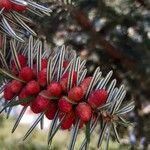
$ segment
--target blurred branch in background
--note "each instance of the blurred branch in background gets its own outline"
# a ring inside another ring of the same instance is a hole
[[[150,5],[147,4],[149,3],[145,0],[136,0],[139,4],[145,8],[150,9]]]

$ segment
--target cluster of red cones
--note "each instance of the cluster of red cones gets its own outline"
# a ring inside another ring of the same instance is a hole
[[[47,53],[41,49],[41,42],[34,42],[32,37],[30,37],[28,45],[29,49],[26,51],[17,53],[15,46],[15,45],[12,41],[10,46],[12,51],[11,60],[8,67],[7,63],[3,63],[3,68],[0,68],[0,72],[11,78],[6,85],[4,83],[3,97],[5,101],[4,106],[0,113],[9,107],[10,109],[17,105],[21,105],[23,106],[22,110],[17,118],[14,126],[11,132],[14,132],[27,108],[29,106],[33,113],[39,115],[31,127],[24,136],[23,141],[27,138],[39,122],[41,122],[41,129],[44,115],[47,119],[52,120],[48,136],[48,144],[50,144],[54,136],[60,127],[62,130],[68,130],[72,129],[72,135],[69,150],[73,150],[79,129],[86,129],[86,136],[80,148],[86,147],[87,141],[99,122],[101,121],[102,128],[100,132],[97,146],[100,147],[102,141],[104,137],[104,134],[107,128],[107,124],[112,125],[114,133],[118,141],[119,141],[116,127],[118,123],[129,124],[122,116],[134,108],[133,101],[125,106],[120,108],[123,100],[125,98],[126,92],[124,85],[116,88],[116,79],[109,81],[112,75],[112,70],[103,78],[99,66],[94,72],[93,76],[87,76],[87,70],[85,66],[85,61],[78,57],[74,51],[70,51],[62,47]],[[37,49],[33,50],[35,46]]]
[[[96,109],[101,106],[104,105],[107,99],[108,95],[107,91],[103,89],[100,89],[92,91],[89,96],[85,100],[85,95],[92,79],[92,77],[86,77],[82,81],[78,86],[76,85],[77,79],[77,73],[75,70],[73,73],[73,85],[71,89],[67,90],[67,85],[69,74],[67,71],[61,78],[59,82],[54,81],[47,85],[47,67],[48,61],[45,57],[41,61],[41,70],[37,74],[36,67],[35,63],[32,70],[27,64],[27,57],[21,54],[17,56],[21,67],[21,68],[18,72],[14,61],[11,61],[12,74],[16,76],[21,80],[13,80],[6,85],[4,91],[4,97],[6,101],[11,101],[14,97],[18,96],[19,100],[25,99],[31,96],[31,98],[28,102],[20,103],[21,105],[26,106],[30,106],[31,110],[36,114],[44,112],[46,117],[51,120],[53,119],[58,109],[60,110],[60,120],[64,114],[65,116],[61,124],[61,129],[70,129],[75,123],[76,118],[79,118],[81,121],[81,128],[85,124],[91,119],[93,115],[96,115]],[[64,65],[62,66],[68,67]],[[66,60],[65,63],[66,64]]]

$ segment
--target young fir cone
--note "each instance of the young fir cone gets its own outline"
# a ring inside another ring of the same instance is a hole
[[[41,60],[41,70],[45,69],[46,67],[47,69],[48,59],[44,58],[43,58]]]
[[[41,60],[41,70],[42,70],[47,68],[48,60],[49,59],[43,58]],[[37,75],[37,64],[35,62],[33,65],[33,70],[35,78]]]
[[[9,83],[5,86],[4,91],[4,98],[7,102],[8,101],[12,100],[15,95],[13,92],[12,92],[10,83]]]
[[[60,81],[60,85],[62,86],[62,90],[65,94],[67,91],[67,86],[69,74],[67,71],[63,76],[61,80]],[[73,73],[73,81],[72,82],[73,86],[76,84],[77,80],[77,73],[75,70]]]
[[[23,12],[23,11],[27,10],[27,6],[20,5],[12,2],[11,5],[12,3],[12,10],[19,12]]]
[[[72,104],[68,101],[67,100],[65,97],[62,97],[58,102],[58,106],[61,112],[66,113],[70,112],[73,108]]]
[[[93,109],[95,109],[105,104],[107,99],[108,95],[107,91],[103,89],[99,89],[94,91],[89,95],[88,102]]]
[[[26,90],[30,95],[34,95],[39,93],[40,91],[40,86],[38,82],[34,80],[33,80],[29,82],[28,82],[26,86]]]
[[[61,123],[61,129],[65,130],[70,129],[75,122],[75,115],[74,111],[69,111],[71,112],[67,113],[65,117]],[[62,118],[65,114],[64,113],[60,113],[60,117],[59,115],[60,121]]]
[[[23,80],[27,82],[28,82],[32,80],[34,76],[33,71],[30,67],[23,67],[19,73],[19,77]]]
[[[92,77],[87,77],[81,82],[80,87],[82,88],[84,95],[86,93],[92,79]]]
[[[4,11],[8,11],[12,10],[12,6],[10,0],[1,0],[0,3],[0,9],[4,8]]]
[[[45,68],[39,72],[38,75],[38,82],[41,87],[45,87],[47,83],[47,69]]]
[[[25,67],[27,64],[27,57],[21,54],[19,54],[17,55],[20,65],[22,66],[20,67]],[[11,61],[11,66],[12,68],[17,66],[15,64],[14,61],[14,60]]]
[[[91,118],[92,114],[92,110],[89,104],[85,102],[82,102],[78,104],[75,111],[76,115],[84,122],[88,122]]]
[[[68,93],[68,97],[71,101],[78,102],[82,100],[80,99],[82,99],[84,95],[83,91],[81,87],[76,86],[71,89],[70,90]]]
[[[19,93],[21,90],[23,86],[23,85],[20,81],[16,80],[12,80],[10,84],[11,91],[15,94]]]
[[[31,95],[27,92],[26,87],[24,87],[19,94],[18,98],[19,96],[19,100],[25,99],[29,97]],[[22,106],[27,106],[31,103],[29,102],[24,102],[26,103],[21,103]],[[32,100],[31,99],[31,101],[32,101]]]
[[[55,82],[51,83],[49,86],[48,84],[47,91],[50,92],[52,96],[56,97],[60,97],[62,93],[62,87],[58,82]]]
[[[47,119],[51,120],[55,118],[54,117],[56,113],[58,108],[57,103],[57,102],[50,100],[49,99],[49,103],[47,111],[45,113],[45,117],[46,115]]]
[[[47,110],[49,105],[49,99],[40,95],[39,94],[31,104],[31,111],[32,109],[33,113],[38,114],[39,113]]]
[[[18,54],[17,56],[22,69],[24,67],[27,66],[27,57],[21,54]],[[18,71],[15,63],[13,59],[11,62],[11,70],[12,74],[17,75],[18,75],[19,72]]]

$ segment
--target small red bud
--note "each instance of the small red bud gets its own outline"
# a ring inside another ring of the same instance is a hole
[[[5,86],[4,93],[4,97],[6,101],[9,101],[13,99],[14,95],[14,94],[11,89],[10,84],[8,84]]]
[[[21,82],[17,80],[12,80],[10,85],[11,91],[15,94],[19,93],[22,87],[23,86]]]
[[[72,109],[72,104],[66,100],[66,99],[62,97],[59,101],[58,104],[58,106],[60,110],[61,111],[65,113],[67,113],[71,111]]]
[[[38,94],[40,91],[40,87],[38,83],[39,82],[34,81],[36,80],[31,80],[33,81],[28,82],[26,86],[26,88],[27,92],[31,95]]]
[[[56,82],[52,83],[47,87],[47,89],[51,94],[53,96],[60,97],[62,92],[62,88],[60,84]]]
[[[92,110],[89,104],[88,104],[84,102],[81,103],[80,102],[76,108],[76,115],[84,122],[86,122],[90,120],[92,115]]]
[[[82,99],[84,95],[83,91],[81,87],[73,87],[69,92],[68,94],[68,98],[73,101],[78,102],[82,100],[80,99]]]
[[[24,80],[27,81],[27,82],[32,80],[33,78],[33,73],[32,69],[28,67],[23,67],[25,68],[22,68],[19,74],[19,77]]]
[[[49,103],[49,99],[46,98],[42,96],[38,95],[34,101],[32,102],[31,106],[31,110],[35,113],[37,114],[38,113],[45,111],[47,108],[48,110]]]
[[[101,106],[106,103],[106,102],[108,95],[107,91],[102,89],[98,89],[98,90],[92,92],[89,97],[88,102],[93,109],[97,108]]]

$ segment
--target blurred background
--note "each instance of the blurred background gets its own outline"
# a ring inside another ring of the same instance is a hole
[[[42,3],[46,6],[50,7],[53,11],[50,17],[40,18],[30,14],[25,14],[34,20],[33,24],[30,25],[39,35],[42,40],[48,42],[48,46],[52,48],[64,44],[70,46],[77,51],[78,55],[87,60],[88,75],[92,74],[96,67],[100,66],[104,75],[113,69],[115,75],[112,77],[117,79],[118,85],[123,83],[127,86],[128,94],[126,97],[126,101],[135,100],[135,108],[127,117],[134,125],[134,127],[120,128],[120,136],[122,139],[120,145],[112,139],[110,145],[110,150],[125,150],[130,149],[132,150],[137,149],[146,150],[150,149],[149,143],[150,141],[150,10],[150,0],[76,0],[64,1],[64,3],[53,2],[50,0],[37,0],[37,2]],[[11,135],[11,128],[14,122],[13,118],[14,118],[20,109],[18,106],[12,114],[12,119],[6,120],[4,115],[0,115],[0,150],[8,150],[12,149],[21,150],[44,150],[48,149],[46,145],[46,134],[50,123],[45,118],[45,130],[39,132],[37,128],[33,135],[24,143],[21,142],[21,138],[27,130],[35,118],[29,110],[22,120],[21,124],[15,134]],[[53,150],[65,150],[69,136],[67,132],[60,131],[56,136],[51,148]],[[92,138],[90,149],[94,150],[96,140]],[[76,149],[78,150],[79,140],[77,143]],[[82,139],[82,131],[79,138]]]

